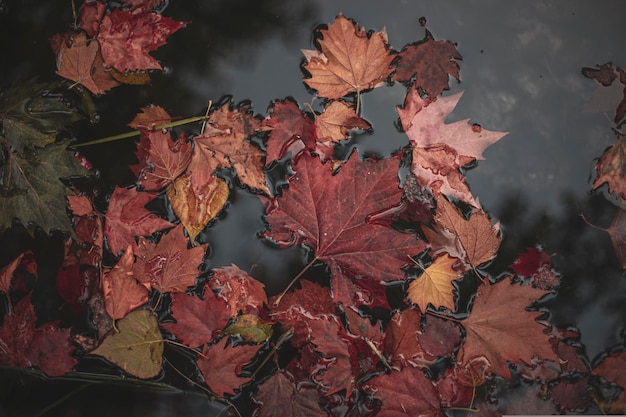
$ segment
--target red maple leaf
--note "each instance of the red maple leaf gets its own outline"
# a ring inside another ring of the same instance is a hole
[[[250,381],[251,377],[244,377],[240,376],[244,365],[250,362],[260,348],[259,346],[255,346],[241,345],[234,347],[230,344],[227,337],[224,343],[217,343],[203,349],[202,355],[198,360],[198,366],[208,387],[216,394],[220,396],[227,394],[234,395],[236,389],[242,384]]]
[[[112,319],[116,320],[124,317],[130,311],[141,305],[145,304],[148,300],[148,289],[139,283],[133,271],[134,257],[132,247],[129,246],[116,265],[110,270],[104,272],[102,279],[102,289],[107,312]]]
[[[171,295],[172,299],[171,309],[173,317],[176,319],[176,323],[162,323],[161,326],[174,335],[185,344],[193,348],[195,348],[209,342],[219,335],[226,325],[231,317],[227,305],[216,297],[211,290],[205,288],[204,299],[184,293],[174,293]]]
[[[407,100],[403,109],[398,109],[402,123],[413,149],[413,161],[411,169],[420,185],[432,189],[434,197],[443,194],[456,198],[479,208],[478,204],[474,199],[464,181],[464,176],[458,169],[474,161],[484,159],[483,151],[490,145],[501,139],[507,133],[486,130],[477,125],[471,125],[467,123],[469,119],[462,120],[449,124],[444,123],[445,118],[451,113],[461,97],[462,93],[447,97],[440,97],[434,100],[424,101],[417,95],[407,95]]]
[[[166,187],[179,176],[183,173],[191,161],[193,149],[191,143],[185,139],[184,135],[173,140],[170,131],[163,132],[162,130],[149,130],[142,129],[138,152],[139,164],[129,167],[134,171],[137,176],[137,185],[148,191],[155,191]]]
[[[260,403],[258,417],[265,417],[299,416],[314,417],[324,417],[328,415],[320,406],[321,397],[315,385],[307,381],[300,381],[296,384],[292,375],[286,371],[279,371],[260,386],[258,391],[254,398],[255,402]]]
[[[548,292],[529,286],[511,285],[511,280],[506,278],[495,284],[484,284],[479,287],[469,317],[461,322],[466,331],[466,339],[458,355],[459,361],[465,365],[478,358],[484,358],[490,371],[505,378],[512,378],[507,361],[531,364],[534,358],[546,360],[558,360],[551,346],[545,325],[536,321],[541,312],[527,311],[526,307],[540,298]]]
[[[107,5],[101,1],[85,1],[81,7],[79,16],[78,27],[86,32],[88,36],[92,37],[92,38],[96,36],[98,32],[100,24],[105,13]]]
[[[428,245],[413,234],[403,233],[389,227],[368,223],[368,215],[399,204],[402,192],[398,187],[397,171],[399,161],[395,157],[378,161],[370,160],[360,161],[356,155],[352,155],[337,175],[333,175],[318,159],[304,154],[295,166],[296,174],[290,178],[290,186],[281,197],[269,201],[267,218],[270,228],[262,235],[273,240],[283,247],[301,243],[314,249],[315,257],[305,269],[319,260],[331,264],[336,262],[343,268],[366,277],[381,281],[401,280],[405,278],[402,268],[407,262],[407,257],[425,250]]]
[[[167,43],[166,38],[184,26],[186,22],[178,22],[168,17],[164,17],[159,14],[150,12],[143,12],[135,13],[130,10],[116,9],[105,15],[100,25],[100,30],[97,36],[101,49],[105,64],[114,68],[119,72],[154,69],[162,69],[161,65],[148,53]]]
[[[184,236],[182,223],[162,236],[161,240],[155,244],[144,239],[140,239],[138,258],[133,270],[137,279],[146,286],[157,290],[162,293],[167,292],[184,292],[191,286],[195,285],[195,280],[200,275],[199,267],[202,263],[207,244],[188,248],[188,239]]]
[[[59,330],[57,322],[48,322],[36,328],[28,348],[25,353],[32,366],[39,368],[47,375],[51,377],[61,376],[71,371],[78,362],[72,355],[74,349],[72,345],[72,340],[69,328]]]
[[[256,313],[264,308],[264,304],[268,302],[264,288],[264,284],[258,281],[245,272],[241,270],[235,265],[215,269],[208,284],[216,292],[218,297],[226,302],[229,310],[232,317],[237,317],[240,311],[244,313]]]
[[[398,60],[395,65],[397,69],[392,78],[395,81],[407,82],[413,81],[413,88],[420,87],[431,99],[449,89],[449,74],[459,81],[459,65],[457,61],[463,59],[456,48],[456,44],[444,40],[435,41],[431,35],[422,41],[405,46],[398,55]]]
[[[432,382],[425,376],[423,371],[418,368],[407,367],[399,371],[393,371],[389,374],[377,376],[366,382],[365,389],[382,401],[382,409],[376,416],[383,417],[408,417],[421,416],[436,417],[443,416],[438,394]]]
[[[317,137],[314,122],[303,112],[298,107],[297,103],[291,99],[273,102],[268,111],[269,115],[265,118],[261,124],[261,131],[270,131],[267,143],[267,162],[281,159],[287,152],[291,151],[292,157],[295,161],[304,149],[314,150]]]
[[[115,254],[125,250],[130,245],[136,248],[136,243],[133,236],[149,236],[158,231],[175,226],[163,218],[152,213],[144,207],[157,196],[146,192],[139,192],[134,188],[129,189],[116,187],[110,199],[105,221],[105,227],[104,232],[110,249]]]

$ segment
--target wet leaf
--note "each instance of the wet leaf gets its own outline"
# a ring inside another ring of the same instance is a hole
[[[35,329],[31,342],[25,354],[32,366],[39,368],[47,375],[51,377],[62,376],[71,371],[78,361],[72,356],[74,349],[69,328],[63,329],[58,328],[58,323],[46,323]]]
[[[256,313],[264,308],[264,304],[268,303],[267,297],[264,284],[254,278],[245,272],[241,270],[235,265],[225,267],[216,268],[208,283],[208,284],[217,294],[217,296],[225,301],[229,307],[230,313],[233,318],[238,316],[239,312],[248,313]]]
[[[0,268],[0,292],[5,292],[3,293],[8,294],[11,287],[11,283],[13,278],[13,274],[20,264],[25,253],[21,253],[18,257],[11,261],[9,264],[2,268]]]
[[[198,366],[202,374],[207,385],[211,391],[220,396],[227,395],[234,395],[237,388],[251,379],[250,377],[244,377],[240,376],[244,366],[250,362],[261,347],[255,346],[241,345],[234,347],[230,344],[228,338],[225,338],[224,343],[217,343],[203,349],[203,355],[198,358]]]
[[[285,247],[300,243],[312,248],[315,254],[315,260],[338,264],[343,268],[372,279],[382,281],[404,280],[402,268],[407,262],[407,257],[422,252],[428,245],[413,234],[403,233],[389,227],[367,223],[369,215],[399,204],[402,192],[398,187],[398,159],[393,158],[377,161],[372,160],[360,161],[354,153],[335,176],[314,157],[303,155],[294,168],[297,172],[290,180],[290,185],[280,198],[271,201],[267,218],[271,228],[263,234]]]
[[[174,293],[171,295],[172,299],[171,309],[173,317],[176,319],[176,323],[162,323],[161,326],[174,335],[185,344],[192,348],[198,347],[206,343],[210,342],[221,333],[231,317],[228,309],[226,303],[216,297],[210,289],[205,289],[204,294],[204,299],[184,293]]]
[[[110,249],[115,254],[125,250],[129,245],[138,248],[133,236],[149,236],[158,231],[175,226],[166,220],[152,213],[144,207],[157,196],[147,192],[139,192],[134,188],[129,189],[116,186],[109,201],[109,206],[106,215],[104,232]]]
[[[317,137],[314,121],[301,111],[296,102],[290,99],[286,99],[282,101],[274,101],[268,110],[269,115],[262,121],[260,129],[263,131],[270,131],[267,143],[267,162],[269,162],[280,159],[285,156],[287,152],[291,152],[292,157],[295,161],[304,149],[314,150]]]
[[[105,64],[120,72],[153,69],[162,69],[161,65],[148,53],[167,43],[166,39],[186,24],[152,12],[145,12],[135,13],[130,10],[115,9],[103,17],[97,39],[100,45]]]
[[[98,348],[94,349],[90,354],[102,356],[128,373],[139,378],[144,379],[156,377],[160,372],[163,360],[164,342],[158,327],[158,322],[152,313],[147,310],[136,310],[131,312],[125,317],[117,322],[117,330],[113,329]]]
[[[593,184],[593,190],[597,189],[601,186],[606,183],[608,187],[609,192],[621,199],[626,199],[626,136],[617,133],[617,139],[616,143],[607,149],[600,158],[596,165],[596,170],[597,176]]]
[[[310,73],[311,77],[304,80],[307,85],[317,91],[319,96],[333,99],[337,99],[353,92],[359,93],[381,85],[392,71],[390,65],[394,57],[390,53],[387,43],[387,37],[385,32],[378,32],[368,35],[364,29],[339,14],[333,23],[326,28],[320,31],[321,38],[319,42],[321,52],[314,50],[303,50],[306,60],[304,69]]]
[[[315,350],[321,353],[322,357],[320,364],[321,368],[313,378],[320,382],[327,390],[326,395],[330,395],[344,389],[346,390],[346,397],[350,397],[355,387],[355,378],[352,371],[347,341],[342,340],[344,335],[340,334],[340,330],[339,323],[332,317],[324,319],[309,320],[308,324],[310,329],[310,340],[315,346]]]
[[[191,286],[195,285],[195,280],[200,274],[199,266],[202,264],[207,244],[188,248],[188,239],[184,236],[182,224],[162,236],[161,240],[156,244],[140,238],[137,261],[133,269],[136,278],[147,287],[155,289],[162,293],[167,292],[184,292]]]
[[[272,323],[260,319],[257,315],[249,314],[243,314],[238,316],[236,321],[228,326],[225,330],[225,333],[231,335],[237,335],[241,337],[244,342],[257,344],[266,342],[272,335]]]
[[[424,101],[418,96],[408,95],[404,107],[413,110],[409,111],[399,110],[401,121],[413,148],[413,159],[412,170],[421,186],[432,188],[434,197],[443,194],[462,200],[474,206],[479,207],[470,192],[459,169],[473,161],[484,159],[483,152],[487,147],[501,139],[507,133],[486,130],[477,125],[469,125],[467,119],[448,124],[444,123],[445,119],[454,109],[461,97],[462,92],[448,97],[441,97],[428,101]]]
[[[260,403],[258,417],[265,417],[299,416],[314,417],[324,417],[328,415],[320,406],[321,397],[314,384],[307,381],[300,381],[296,384],[293,379],[292,375],[285,371],[280,371],[263,383],[254,398],[255,402]]]
[[[546,326],[535,320],[543,313],[534,311],[527,311],[526,307],[547,293],[542,290],[536,289],[529,285],[523,286],[511,283],[510,279],[504,279],[495,284],[484,284],[479,287],[469,317],[461,322],[466,331],[466,339],[458,356],[460,362],[467,364],[475,358],[486,358],[488,368],[494,373],[508,379],[512,378],[507,361],[531,364],[534,357],[544,360],[558,360],[549,341],[549,335],[545,333]]]
[[[0,364],[18,367],[26,367],[30,366],[30,361],[26,358],[25,353],[33,338],[36,326],[36,315],[31,300],[31,293],[19,300],[13,308],[11,312],[4,315],[0,332]]]
[[[191,182],[191,177],[187,175],[182,175],[175,179],[171,185],[167,190],[168,199],[175,213],[180,220],[188,234],[190,242],[194,242],[199,233],[224,209],[228,200],[230,191],[226,181],[212,175],[203,187],[192,187]]]
[[[105,302],[106,310],[110,317],[115,320],[125,317],[128,312],[148,302],[148,289],[139,283],[133,271],[134,259],[133,249],[130,245],[124,253],[116,265],[111,269],[103,272],[102,283],[102,290]]]
[[[408,287],[407,294],[410,301],[418,305],[422,311],[426,311],[428,304],[432,304],[435,309],[442,307],[446,307],[452,311],[455,311],[454,300],[454,286],[451,282],[461,277],[452,267],[457,260],[448,256],[442,256],[437,258],[430,266],[426,268],[418,278],[410,282]]]
[[[500,246],[502,238],[501,238],[498,225],[494,226],[486,213],[481,209],[475,209],[467,220],[458,210],[455,206],[444,197],[441,196],[437,198],[437,209],[435,220],[444,227],[454,234],[465,253],[463,260],[474,269],[495,257]]]
[[[315,122],[317,133],[318,141],[323,142],[337,142],[347,138],[349,130],[358,129],[367,130],[371,128],[370,124],[360,117],[358,117],[354,109],[343,102],[335,101],[328,105],[320,115],[316,117]]]
[[[71,223],[66,211],[65,197],[69,192],[68,188],[61,182],[61,178],[89,175],[89,171],[84,168],[78,160],[74,158],[73,153],[66,150],[67,142],[59,142],[50,144],[43,148],[27,152],[22,156],[12,152],[6,148],[6,143],[0,140],[0,146],[6,160],[0,160],[0,232],[10,226],[14,218],[18,218],[26,225],[33,223],[41,227],[46,232],[53,229],[71,230]]]

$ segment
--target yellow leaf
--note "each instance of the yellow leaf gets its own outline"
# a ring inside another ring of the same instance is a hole
[[[446,255],[438,258],[427,268],[424,271],[422,275],[410,283],[407,292],[411,302],[418,305],[422,311],[425,311],[430,302],[436,308],[443,306],[448,308],[454,311],[454,296],[453,292],[454,288],[452,281],[460,277],[460,275],[452,269],[452,265],[456,262],[456,258],[452,258]]]

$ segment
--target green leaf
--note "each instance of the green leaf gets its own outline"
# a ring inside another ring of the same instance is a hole
[[[102,356],[128,373],[142,379],[147,379],[157,376],[161,370],[163,359],[164,342],[155,317],[149,310],[136,310],[131,312],[117,323],[118,331],[114,329],[104,340],[100,346],[90,353],[96,355]]]
[[[73,153],[66,150],[67,142],[52,143],[43,148],[31,149],[25,147],[23,155],[11,152],[8,146],[9,140],[0,141],[0,233],[10,226],[14,218],[19,218],[24,224],[35,223],[46,231],[53,229],[71,230],[71,223],[66,211],[66,197],[68,189],[59,178],[88,175],[89,171],[85,168],[74,158]]]

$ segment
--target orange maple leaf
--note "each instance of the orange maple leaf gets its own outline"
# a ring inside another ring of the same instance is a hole
[[[458,259],[447,256],[440,256],[430,266],[425,269],[420,277],[410,282],[407,292],[408,297],[411,301],[419,306],[421,311],[425,311],[429,303],[436,308],[443,306],[448,308],[454,311],[454,288],[452,281],[461,276],[451,267]]]
[[[337,99],[353,92],[359,93],[380,86],[393,70],[390,65],[394,58],[390,53],[387,43],[387,37],[385,31],[373,33],[369,37],[365,30],[343,16],[339,14],[334,22],[327,29],[319,31],[323,38],[319,40],[321,53],[316,50],[302,50],[307,62],[304,67],[312,76],[304,81],[308,86],[318,91],[318,96],[333,99]]]

